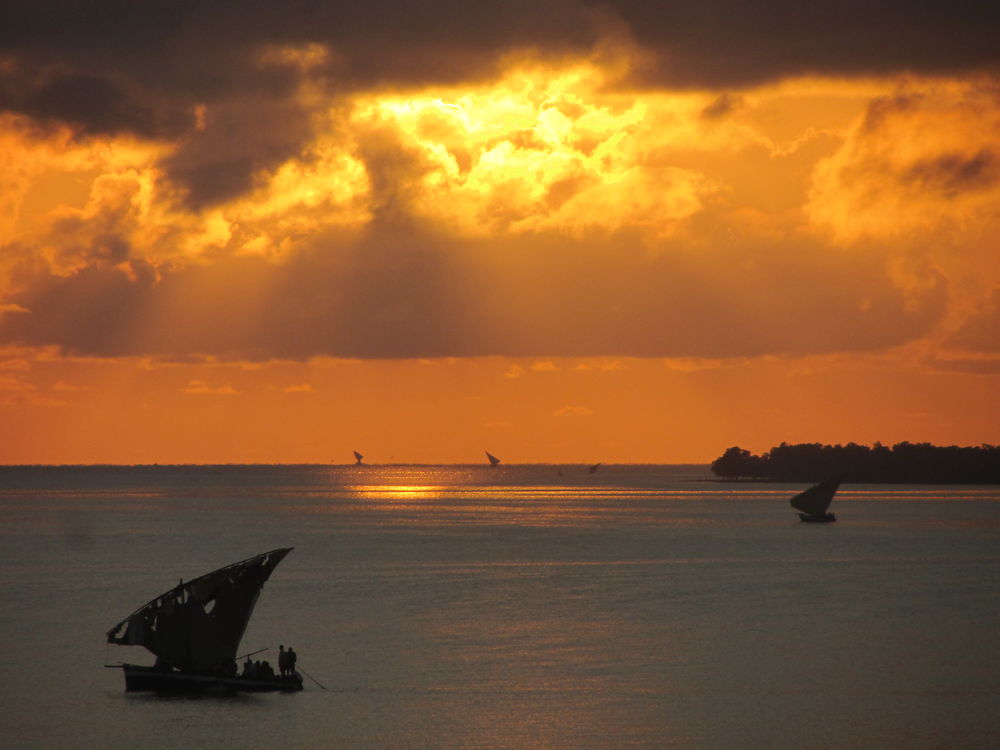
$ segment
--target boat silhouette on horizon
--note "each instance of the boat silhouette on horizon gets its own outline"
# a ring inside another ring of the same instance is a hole
[[[845,476],[842,474],[819,483],[801,492],[790,499],[791,506],[799,511],[800,520],[804,522],[819,523],[828,523],[836,521],[836,516],[828,511],[834,496]]]

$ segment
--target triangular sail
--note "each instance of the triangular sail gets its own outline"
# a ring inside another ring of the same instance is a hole
[[[821,516],[825,515],[839,486],[845,475],[840,475],[818,484],[792,497],[790,503],[793,508],[813,516]]]
[[[119,645],[143,645],[163,661],[184,671],[210,671],[234,658],[262,587],[274,569],[293,548],[279,548],[224,567],[174,587],[145,604],[108,631],[108,642]]]
[[[356,461],[356,465],[361,465],[364,457],[362,454],[357,451],[353,451]]]
[[[490,453],[486,450],[486,455],[489,461],[491,466],[495,466],[500,463],[500,459]]]

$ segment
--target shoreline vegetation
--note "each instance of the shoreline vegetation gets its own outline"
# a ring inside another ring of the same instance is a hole
[[[925,484],[1000,484],[1000,447],[987,444],[978,447],[938,446],[927,443],[902,442],[889,447],[879,443],[869,446],[854,443],[831,445],[808,443],[791,445],[783,442],[759,456],[737,446],[728,449],[710,465],[714,474],[727,480],[816,482],[844,473],[846,482]]]

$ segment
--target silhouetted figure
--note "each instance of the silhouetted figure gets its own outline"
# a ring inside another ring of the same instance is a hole
[[[260,668],[258,674],[258,679],[272,679],[275,675],[272,667],[266,659],[260,663]]]
[[[251,677],[254,671],[254,665],[252,661],[248,655],[243,665],[243,669],[242,676],[246,678]]]
[[[295,668],[297,659],[297,655],[291,645],[286,653],[287,655],[288,675],[295,675]]]
[[[282,678],[285,676],[288,670],[288,652],[285,651],[283,644],[279,646],[278,664],[279,674]]]

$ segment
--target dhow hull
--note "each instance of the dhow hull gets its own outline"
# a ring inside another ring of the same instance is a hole
[[[175,671],[163,671],[155,668],[127,664],[122,666],[125,677],[127,691],[149,691],[169,693],[230,692],[290,692],[302,690],[302,678],[297,674],[286,677],[276,677],[269,679],[255,679],[240,677],[222,677],[210,675],[189,674]]]
[[[828,513],[821,516],[812,515],[804,513],[799,513],[800,520],[803,522],[816,523],[828,523],[835,522],[837,517],[832,513]]]

